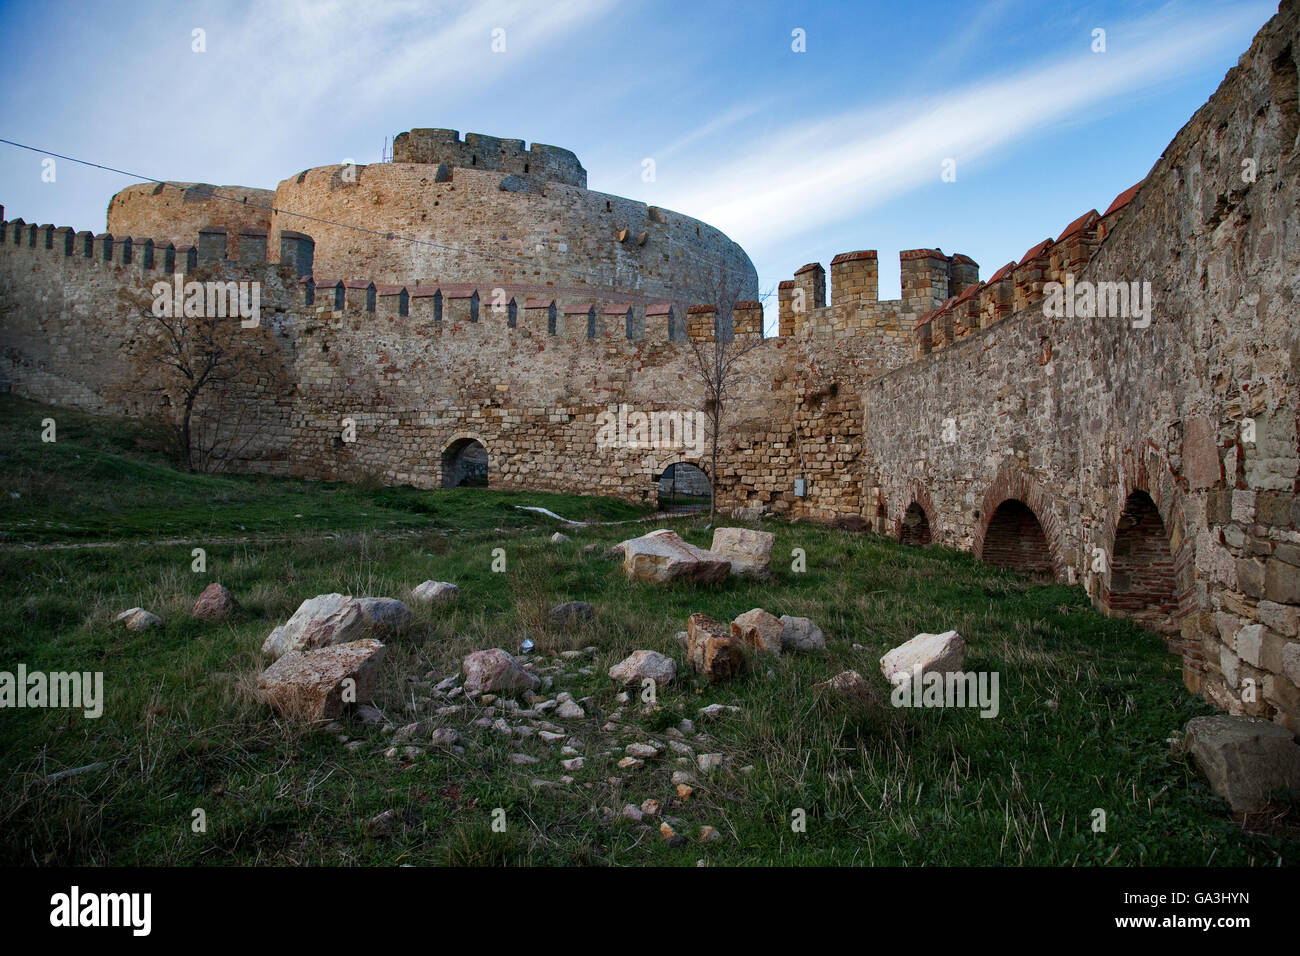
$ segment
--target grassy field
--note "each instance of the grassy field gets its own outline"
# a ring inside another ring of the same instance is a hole
[[[627,583],[605,546],[650,529],[640,524],[563,527],[571,543],[550,543],[557,521],[513,506],[536,505],[573,519],[632,520],[643,515],[626,504],[583,497],[479,490],[427,491],[176,473],[160,456],[158,437],[137,426],[7,399],[0,399],[0,609],[0,669],[103,671],[106,703],[98,720],[67,709],[0,711],[0,862],[36,865],[379,864],[735,865],[1279,864],[1296,858],[1296,832],[1269,818],[1240,825],[1168,739],[1209,706],[1186,693],[1161,637],[1094,613],[1080,589],[1038,585],[945,548],[905,549],[887,540],[804,524],[765,523],[777,535],[772,582],[670,587]],[[376,703],[397,727],[423,717],[461,732],[465,753],[426,753],[411,761],[386,758],[391,735],[347,717],[333,727],[289,727],[249,692],[266,634],[308,597],[329,591],[401,597],[427,578],[457,582],[463,596],[450,610],[415,606],[412,633],[389,646]],[[587,765],[562,784],[559,746],[467,725],[480,711],[437,718],[431,684],[456,672],[466,652],[495,646],[516,652],[525,636],[534,640],[537,671],[587,703],[587,717],[562,723]],[[1000,673],[1000,714],[985,720],[974,710],[895,710],[866,715],[813,693],[813,684],[849,667],[880,684],[879,655],[919,632],[956,628],[968,639],[967,669]],[[694,610],[725,620],[760,605],[775,614],[808,615],[827,632],[828,653],[769,657],[745,676],[713,688],[693,682],[673,637]],[[649,712],[618,703],[606,670],[635,648],[653,648],[678,659],[679,679]],[[616,769],[620,748],[647,739],[728,755],[727,766],[704,775],[671,753],[627,774]],[[601,812],[657,798],[689,843],[670,847],[656,829]],[[206,624],[187,617],[196,596],[214,579],[230,588],[244,607],[234,618]],[[546,610],[570,598],[593,603],[598,620],[570,631],[547,627]],[[165,618],[163,629],[130,634],[112,618],[138,604]],[[698,778],[691,799],[676,804],[671,772],[686,769]],[[689,541],[708,545],[704,516],[672,522]],[[371,833],[368,820],[393,808],[403,819],[389,834]],[[706,723],[696,712],[709,703],[735,704],[741,711]],[[41,418],[57,418],[58,442],[40,442]],[[207,573],[191,571],[191,548],[207,549]],[[105,767],[52,781],[46,775],[99,762]],[[791,571],[791,549],[806,549],[807,573]],[[722,839],[698,843],[699,826],[715,826]],[[495,548],[505,549],[506,571],[491,571]],[[1106,832],[1093,832],[1094,809],[1106,811]],[[534,766],[514,766],[511,753],[537,756]],[[504,810],[505,832],[491,829],[493,810]],[[694,735],[675,730],[681,718],[696,719]],[[206,833],[191,828],[197,809],[206,815]]]

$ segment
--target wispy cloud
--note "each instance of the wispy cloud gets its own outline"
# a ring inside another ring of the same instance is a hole
[[[1083,41],[1076,50],[1005,75],[925,99],[839,114],[797,125],[731,157],[714,157],[702,176],[663,199],[664,204],[699,217],[724,230],[753,253],[842,222],[918,186],[939,181],[942,161],[951,157],[961,166],[1005,148],[1032,131],[1082,118],[1120,97],[1155,87],[1193,69],[1210,54],[1238,46],[1268,16],[1268,8],[1254,5],[1190,18],[1173,11],[1109,29],[1106,53],[1092,53]]]
[[[340,0],[261,0],[231,27],[230,45],[244,61],[270,64],[280,87],[293,90],[295,112],[304,113],[327,101],[339,111],[361,114],[417,91],[449,99],[480,93],[486,85],[537,65],[549,51],[579,28],[588,27],[614,8],[614,0],[549,0],[544,4],[523,0],[495,0],[472,3],[432,3],[415,0],[360,3]],[[230,100],[247,102],[257,87],[265,93],[265,76],[258,70],[230,78],[237,88]],[[499,29],[504,50],[495,53],[491,46]]]

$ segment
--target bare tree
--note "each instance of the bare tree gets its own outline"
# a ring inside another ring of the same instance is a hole
[[[118,295],[142,315],[134,336],[125,344],[131,365],[131,377],[107,389],[109,399],[134,405],[146,415],[161,420],[174,434],[178,460],[187,471],[209,470],[216,464],[242,452],[258,433],[245,425],[251,402],[278,394],[289,383],[285,363],[271,333],[261,320],[252,328],[242,326],[240,315],[203,314],[186,316],[184,308],[158,315],[152,297],[124,290]]]
[[[737,299],[735,280],[728,282],[715,274],[714,286],[718,291],[713,334],[708,339],[690,338],[689,321],[687,330],[689,359],[687,364],[704,393],[705,405],[704,411],[709,422],[710,522],[716,519],[719,450],[723,435],[730,426],[729,410],[742,358],[763,344],[762,325],[757,336],[748,333],[742,338],[736,337],[731,319]]]

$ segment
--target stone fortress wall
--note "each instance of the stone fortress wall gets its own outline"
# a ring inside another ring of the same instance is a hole
[[[378,273],[351,278],[350,259],[321,266],[322,244],[283,225],[243,227],[236,259],[225,228],[204,227],[188,247],[6,221],[0,251],[0,348],[12,390],[29,397],[91,409],[112,407],[104,389],[129,371],[123,348],[140,319],[121,300],[183,265],[188,275],[262,280],[264,320],[277,332],[295,387],[257,402],[257,438],[238,468],[327,479],[377,475],[387,482],[437,488],[467,441],[484,444],[491,486],[594,492],[653,502],[662,470],[678,460],[708,468],[706,457],[599,441],[602,412],[701,409],[704,396],[689,367],[691,342],[710,342],[720,322],[755,348],[741,359],[715,481],[723,508],[869,528],[917,545],[933,541],[971,550],[985,560],[1081,584],[1105,612],[1133,617],[1169,635],[1189,686],[1229,712],[1263,715],[1300,731],[1300,460],[1296,360],[1300,353],[1300,234],[1297,230],[1297,3],[1288,1],[1143,180],[1099,214],[1092,210],[982,283],[970,258],[925,248],[902,253],[903,296],[881,303],[875,253],[849,252],[832,260],[829,303],[823,268],[812,263],[779,289],[779,335],[763,339],[760,304],[693,305],[678,276],[642,277],[628,290],[620,267],[597,250],[588,265],[612,278],[602,299],[594,285],[547,286],[539,276],[498,263],[490,275],[388,272],[378,245],[364,261]],[[1043,308],[1044,285],[1069,273],[1079,281],[1149,281],[1155,302],[1149,326],[1120,317],[1050,317]],[[390,189],[413,168],[489,194],[537,196],[500,188],[504,167],[488,172],[438,162],[361,167],[359,181],[330,191],[331,171],[307,171],[323,202],[366,183]],[[345,416],[357,424],[356,442],[338,440]],[[542,193],[581,187],[546,181]],[[522,150],[497,148],[514,163]]]
[[[238,235],[244,228],[269,229],[274,191],[240,186],[219,186],[203,183],[166,182],[162,183],[144,183],[127,187],[113,196],[108,205],[106,231],[111,235],[151,237],[159,244],[170,242],[177,245],[194,242],[200,228],[207,226],[225,226],[232,239],[231,257],[238,257]]]

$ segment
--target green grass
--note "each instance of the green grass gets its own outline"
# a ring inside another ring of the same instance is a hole
[[[129,422],[43,406],[5,396],[0,402],[0,541],[38,543],[195,537],[304,536],[353,531],[382,532],[428,529],[526,528],[536,521],[512,506],[522,504],[542,506],[573,520],[629,520],[647,512],[620,501],[558,494],[505,492],[484,497],[471,487],[433,493],[409,487],[373,487],[261,477],[181,473],[175,470],[163,451],[167,441],[161,432]],[[56,442],[42,442],[42,420],[54,417]]]
[[[179,543],[60,549],[0,548],[0,616],[7,624],[0,669],[104,671],[105,715],[89,721],[79,711],[9,710],[0,713],[0,862],[39,865],[205,864],[662,865],[726,864],[989,865],[1273,865],[1296,856],[1294,830],[1242,828],[1167,739],[1209,706],[1183,689],[1176,659],[1158,636],[1094,613],[1080,589],[1038,585],[943,548],[905,549],[885,540],[806,524],[766,524],[777,536],[771,582],[730,582],[710,588],[629,584],[601,551],[645,526],[563,528],[571,543],[549,543],[557,522],[510,506],[534,504],[567,516],[636,516],[626,505],[570,496],[467,490],[426,492],[175,474],[150,451],[145,430],[61,411],[58,449],[27,447],[47,409],[4,399],[0,411],[6,438],[0,489],[15,489],[25,475],[57,474],[64,494],[7,504],[2,526],[14,542],[185,538]],[[458,582],[462,600],[448,610],[417,607],[411,635],[390,645],[376,702],[397,726],[417,718],[406,709],[471,650],[536,641],[538,666],[577,698],[594,697],[587,719],[571,722],[588,760],[570,785],[534,789],[533,779],[559,780],[561,755],[538,739],[512,740],[466,725],[466,716],[431,719],[459,730],[468,743],[464,756],[426,754],[408,765],[382,756],[389,739],[346,718],[335,728],[288,726],[249,693],[263,638],[305,598],[328,591],[400,597],[427,578]],[[865,715],[815,696],[812,685],[850,666],[887,691],[877,663],[882,652],[919,632],[957,628],[968,640],[967,669],[1000,673],[1001,714],[985,720],[974,710],[893,710]],[[695,610],[724,620],[755,606],[813,618],[829,637],[826,655],[782,655],[717,688],[691,680],[673,636]],[[712,737],[694,749],[728,754],[730,766],[700,778],[691,799],[673,807],[672,755],[626,774],[603,754],[609,741],[666,740],[677,721],[714,702],[739,705],[742,712],[696,727]],[[617,705],[606,670],[636,648],[654,648],[678,660],[679,682],[661,693],[658,712]],[[692,841],[679,849],[629,820],[602,823],[598,810],[659,799]],[[192,600],[213,579],[231,587],[244,609],[220,624],[190,620]],[[568,633],[547,628],[546,610],[570,598],[591,601],[598,620]],[[133,635],[112,622],[115,613],[139,604],[165,618],[163,629]],[[388,808],[406,812],[406,822],[384,838],[369,834],[366,821]],[[336,537],[278,539],[318,496],[310,528]],[[711,541],[699,517],[672,524],[697,545]],[[110,766],[48,783],[44,775],[98,761]],[[207,548],[208,573],[191,572],[191,547]],[[807,574],[790,571],[795,546],[807,550]],[[506,757],[516,751],[540,757],[538,765],[515,767]],[[707,845],[692,839],[705,823],[723,835]],[[242,523],[249,541],[214,542]],[[1092,832],[1093,808],[1106,811],[1107,832]],[[559,652],[589,646],[595,655],[568,661]],[[192,832],[193,810],[206,811],[207,832]],[[495,547],[506,552],[506,572],[491,571]],[[610,713],[622,710],[616,734],[601,730]],[[506,832],[490,828],[495,808],[505,810]],[[806,833],[791,830],[795,811],[806,814]],[[364,744],[345,750],[339,734]]]

